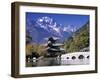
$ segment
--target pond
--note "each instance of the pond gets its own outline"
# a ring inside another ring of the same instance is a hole
[[[26,63],[26,67],[34,67],[39,66],[37,67],[42,66],[53,66],[66,65],[88,65],[89,63],[89,58],[77,59],[79,58],[67,58],[69,57],[64,58],[60,57],[62,58],[56,57],[50,57],[44,58],[45,57],[42,58],[37,60],[35,59],[31,60],[27,62]]]

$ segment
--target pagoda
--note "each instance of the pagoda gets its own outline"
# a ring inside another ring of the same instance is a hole
[[[49,39],[48,37],[47,46],[47,53],[48,51],[47,56],[51,57],[55,57],[59,56],[60,58],[61,54],[62,54],[66,51],[62,48],[60,47],[64,45],[65,44],[57,43],[57,40],[60,38],[56,38],[50,37]]]

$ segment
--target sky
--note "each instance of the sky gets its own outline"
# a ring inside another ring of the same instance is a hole
[[[58,24],[62,24],[63,26],[72,25],[79,27],[83,25],[87,22],[89,21],[89,15],[83,15],[69,14],[60,14],[46,13],[36,13],[30,12],[26,12],[26,19],[34,20],[35,21],[39,18],[46,16],[54,19]]]

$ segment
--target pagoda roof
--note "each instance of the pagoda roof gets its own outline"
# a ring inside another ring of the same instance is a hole
[[[51,37],[55,40],[59,40],[61,38],[55,37]],[[50,38],[45,38],[43,39],[48,40]]]
[[[55,44],[51,44],[54,46],[63,46],[65,44],[57,43]]]
[[[52,48],[48,48],[49,50],[54,51],[64,51],[64,49],[62,48],[56,49]]]

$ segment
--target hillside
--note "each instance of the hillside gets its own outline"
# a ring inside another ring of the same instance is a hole
[[[66,41],[65,41],[64,45],[65,43],[64,49],[65,47],[66,52],[77,52],[84,48],[89,47],[89,22],[88,22],[84,25],[74,33],[73,32],[73,36],[72,36]]]

